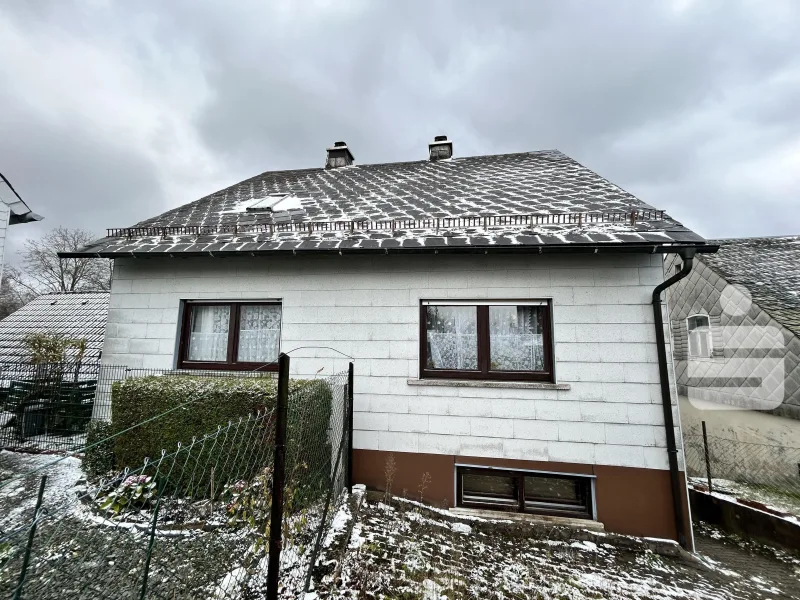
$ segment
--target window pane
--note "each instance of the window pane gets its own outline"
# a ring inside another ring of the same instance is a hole
[[[584,480],[555,477],[525,475],[524,492],[526,510],[557,511],[565,511],[585,514],[589,512],[589,482]]]
[[[205,306],[198,305],[191,307],[191,322],[188,353],[188,359],[196,361],[227,361],[228,336],[230,317],[230,307],[225,305]]]
[[[274,362],[278,359],[281,321],[281,306],[274,305],[242,305],[240,311],[240,324],[237,357],[237,361],[265,363]]]
[[[517,371],[544,371],[544,352],[543,331],[545,311],[542,306],[489,306],[490,334],[490,369],[498,371],[510,370]]]
[[[698,315],[700,316],[693,316],[688,319],[688,327],[689,331],[702,328],[709,328],[709,321],[707,316]]]
[[[487,474],[465,473],[462,477],[462,498],[464,502],[479,503],[490,505],[518,506],[517,478],[509,475],[493,475]]]
[[[689,332],[689,352],[691,357],[711,357],[709,334],[708,330],[694,330]]]
[[[525,500],[556,501],[578,503],[584,502],[583,486],[576,480],[560,478],[537,476],[526,476],[525,481]]]
[[[477,309],[473,306],[427,306],[427,340],[428,346],[427,369],[477,370]]]

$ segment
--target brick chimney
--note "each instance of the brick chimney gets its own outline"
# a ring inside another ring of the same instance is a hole
[[[327,148],[327,158],[325,168],[334,168],[351,165],[354,161],[354,157],[344,141],[336,141],[332,147]]]
[[[452,141],[448,141],[447,136],[443,135],[437,135],[432,143],[429,144],[429,152],[430,160],[433,161],[452,158],[453,150],[453,146]]]

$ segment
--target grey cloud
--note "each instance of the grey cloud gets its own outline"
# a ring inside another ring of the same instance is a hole
[[[793,33],[800,27],[800,7],[792,2],[763,5],[744,2],[688,2],[680,12],[666,2],[403,2],[343,2],[316,5],[293,2],[204,3],[177,1],[115,5],[101,11],[59,2],[0,10],[1,15],[41,36],[52,30],[103,44],[116,37],[118,58],[157,87],[169,84],[171,59],[196,63],[201,77],[165,100],[166,117],[179,119],[196,138],[176,142],[175,152],[208,156],[208,163],[197,171],[218,170],[209,180],[226,184],[268,169],[322,166],[325,146],[345,138],[361,163],[421,159],[432,136],[444,132],[456,140],[457,155],[558,148],[708,236],[796,233],[800,212],[789,173],[783,184],[765,176],[761,193],[757,174],[739,184],[736,173],[758,161],[783,160],[800,149],[800,119],[795,108],[800,95],[800,42]],[[30,110],[23,119],[2,119],[10,107],[25,111],[28,101],[11,90],[0,96],[0,127],[22,150],[0,150],[4,173],[25,183],[28,200],[54,224],[75,222],[77,213],[94,229],[134,222],[192,199],[174,190],[193,178],[112,134],[65,122],[55,128]]]

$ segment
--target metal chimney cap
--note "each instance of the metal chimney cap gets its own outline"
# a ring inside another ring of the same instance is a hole
[[[434,141],[428,144],[429,148],[429,160],[433,161],[452,158],[453,154],[453,142],[447,139],[447,136],[443,135],[436,135]]]

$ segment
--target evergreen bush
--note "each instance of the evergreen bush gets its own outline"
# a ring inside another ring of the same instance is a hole
[[[91,480],[107,474],[116,468],[116,461],[114,453],[114,440],[110,438],[113,434],[112,423],[105,421],[92,421],[88,422],[87,429],[86,448],[81,467]]]

